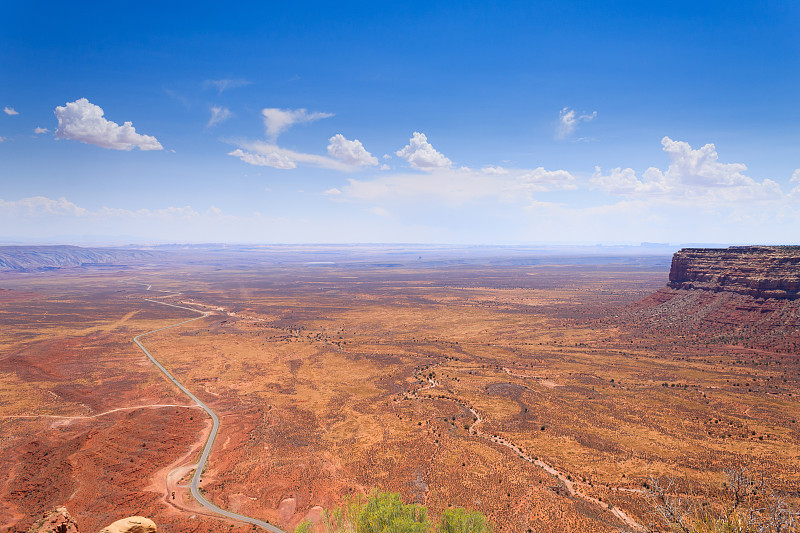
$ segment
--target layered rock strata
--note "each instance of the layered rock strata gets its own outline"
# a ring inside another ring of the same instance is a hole
[[[702,248],[685,248],[674,254],[671,267],[668,286],[674,289],[695,289],[718,292],[729,292],[751,296],[756,298],[795,299],[800,298],[800,246],[734,246],[725,249]]]

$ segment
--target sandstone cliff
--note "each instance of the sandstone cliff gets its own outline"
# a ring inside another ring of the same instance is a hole
[[[695,289],[718,292],[730,292],[760,298],[793,299],[800,298],[800,246],[736,246],[722,249],[702,248],[685,248],[674,254],[671,267],[668,286],[674,289]]]
[[[685,339],[691,344],[710,342],[744,348],[768,350],[775,353],[797,354],[800,346],[800,246],[744,246],[721,249],[695,248],[683,249],[674,254],[668,284],[631,307],[630,313],[621,318],[635,328],[638,334],[650,334]]]

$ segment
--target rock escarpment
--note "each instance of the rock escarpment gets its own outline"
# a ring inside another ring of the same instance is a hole
[[[635,304],[626,318],[639,334],[649,332],[654,335],[685,339],[694,344],[708,342],[751,349],[768,350],[775,353],[797,354],[800,347],[800,246],[743,246],[722,249],[690,248],[681,250],[674,255],[668,284]]]
[[[800,246],[734,246],[725,249],[702,248],[685,248],[674,254],[671,267],[668,286],[674,289],[695,289],[718,292],[730,292],[760,298],[769,298],[794,300],[800,298]]]

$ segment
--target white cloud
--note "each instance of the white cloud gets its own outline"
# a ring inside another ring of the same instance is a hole
[[[539,192],[543,192],[560,189],[576,189],[577,187],[574,183],[574,178],[569,172],[562,170],[549,171],[541,167],[530,170],[526,170],[522,174],[512,178],[518,183],[517,189],[522,190]]]
[[[262,111],[269,141],[239,141],[234,143],[240,147],[228,153],[251,165],[271,167],[281,169],[294,169],[300,164],[335,170],[350,171],[360,167],[378,165],[378,160],[367,151],[359,140],[347,140],[342,134],[337,134],[330,138],[327,150],[330,157],[294,151],[278,146],[275,140],[279,134],[294,124],[314,121],[334,115],[320,112],[309,113],[304,109],[290,110],[267,108]]]
[[[14,115],[19,115],[19,114],[14,108],[7,106],[2,110],[6,113],[5,114],[13,116]]]
[[[162,146],[153,136],[137,134],[131,122],[126,122],[121,126],[104,118],[102,108],[89,102],[85,97],[62,106],[57,106],[55,112],[58,122],[58,127],[55,133],[57,138],[69,139],[106,148],[118,150],[130,150],[136,147],[142,150],[163,150]]]
[[[266,108],[262,111],[267,135],[273,142],[277,139],[278,135],[293,125],[301,123],[307,123],[334,116],[332,113],[316,112],[309,113],[306,109],[290,109]]]
[[[337,188],[330,188],[332,189],[325,190],[322,195],[333,196],[337,196],[342,194],[341,190]]]
[[[353,170],[353,166],[325,156],[298,152],[283,148],[271,143],[256,141],[257,142],[242,143],[240,148],[228,153],[249,164],[259,166],[267,166],[280,169],[294,169],[301,164],[342,171]]]
[[[381,172],[382,171],[386,171],[391,169],[391,167],[390,166],[386,164],[382,164],[380,167]]]
[[[4,137],[0,136],[0,142],[3,142],[7,139]]]
[[[205,88],[216,88],[220,96],[225,90],[237,88],[251,84],[251,82],[243,79],[222,79],[218,80],[207,80],[202,83]]]
[[[238,149],[229,152],[228,155],[234,156],[246,163],[257,166],[267,166],[280,169],[291,169],[296,168],[296,164],[292,158],[283,153],[281,149],[274,145],[274,151],[265,151],[265,153],[256,154]]]
[[[38,135],[41,134],[48,133],[50,129],[41,127],[37,127],[34,129],[34,133]]]
[[[556,137],[559,139],[564,139],[573,134],[582,122],[588,122],[597,117],[597,111],[590,113],[592,114],[576,116],[576,112],[568,107],[564,107],[560,112],[559,120],[556,133]]]
[[[396,155],[408,161],[411,167],[418,170],[431,171],[439,169],[445,169],[453,167],[450,159],[434,149],[432,145],[428,142],[425,134],[418,132],[414,132],[409,144],[399,151],[395,152]]]
[[[226,120],[232,116],[232,114],[230,110],[224,107],[218,106],[211,106],[210,109],[211,115],[209,120],[206,126],[208,128],[220,123]]]
[[[501,166],[486,166],[481,169],[482,172],[486,174],[493,174],[498,175],[503,174],[507,174],[510,172]]]
[[[56,200],[42,196],[35,196],[13,201],[0,200],[0,216],[6,216],[36,218],[46,216],[62,216],[88,218],[111,217],[122,217],[142,219],[147,218],[176,219],[189,219],[203,216],[226,217],[219,208],[212,206],[204,212],[198,212],[190,206],[177,207],[173,206],[160,209],[142,209],[134,210],[106,207],[102,207],[93,211],[79,206],[63,197]]]
[[[458,169],[442,169],[423,174],[412,173],[392,174],[368,181],[350,179],[343,192],[346,197],[365,201],[410,199],[416,201],[431,200],[442,201],[449,205],[459,205],[485,198],[493,198],[507,202],[520,201],[532,202],[532,193],[563,189],[576,189],[573,176],[565,170],[548,171],[540,167],[536,169],[510,169],[504,174],[495,174],[463,167]]]
[[[576,188],[575,179],[570,173],[564,170],[548,171],[541,167],[533,169],[511,169],[500,166],[486,166],[480,169],[465,167],[453,168],[452,161],[432,147],[425,135],[415,131],[407,146],[395,154],[407,161],[413,169],[425,170],[425,174],[411,173],[393,173],[371,180],[350,179],[342,191],[345,198],[367,201],[382,200],[401,200],[405,199],[442,201],[450,205],[458,205],[486,198],[492,198],[507,202],[521,201],[532,202],[532,193]],[[380,168],[389,170],[385,164]]]
[[[777,199],[783,196],[779,186],[775,181],[769,179],[759,182],[744,174],[747,169],[746,165],[738,163],[720,163],[714,144],[708,144],[694,151],[687,142],[675,141],[665,136],[662,141],[663,150],[669,154],[670,164],[665,172],[653,167],[648,168],[640,179],[632,168],[615,168],[604,176],[598,166],[589,182],[595,187],[617,195],[632,197],[658,197],[672,201],[701,203],[717,201],[729,202]]]
[[[366,165],[373,166],[378,164],[378,159],[371,155],[363,146],[359,140],[348,140],[341,134],[337,134],[329,139],[329,144],[327,148],[328,153],[331,157],[339,160],[349,165],[358,166],[364,166]]]
[[[800,197],[800,169],[796,169],[793,173],[790,179],[790,183],[797,184],[790,192],[790,196],[795,197]]]
[[[0,199],[0,214],[6,216],[31,216],[54,215],[61,215],[84,216],[90,213],[88,210],[80,207],[62,197],[56,200],[41,196],[35,196],[13,201],[7,201]]]

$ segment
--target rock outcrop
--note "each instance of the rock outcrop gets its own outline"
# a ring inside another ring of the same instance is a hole
[[[694,289],[718,292],[730,292],[760,298],[788,299],[792,300],[800,298],[800,246],[735,246],[723,249],[703,248],[685,248],[674,254],[671,267],[668,286],[674,289]]]
[[[156,525],[153,521],[147,518],[139,516],[133,516],[116,521],[103,529],[98,533],[156,533],[157,530]]]
[[[58,507],[36,522],[28,529],[27,533],[79,533],[76,523],[65,507]]]
[[[58,507],[34,523],[27,531],[27,533],[80,533],[76,523],[65,507]],[[151,520],[147,518],[139,516],[133,516],[116,521],[104,528],[98,533],[156,533],[157,529],[156,524]]]

